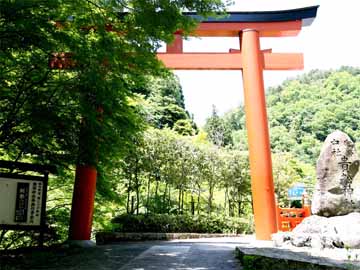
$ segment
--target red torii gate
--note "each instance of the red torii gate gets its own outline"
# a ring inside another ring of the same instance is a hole
[[[184,53],[181,32],[175,33],[175,41],[166,47],[166,53],[157,53],[158,57],[168,68],[178,70],[242,70],[244,89],[244,96],[249,152],[252,191],[256,238],[260,240],[271,240],[271,234],[277,232],[276,214],[270,146],[263,77],[263,70],[290,70],[303,69],[303,55],[299,53],[274,53],[270,50],[260,50],[260,37],[275,37],[296,36],[300,31],[302,26],[309,25],[316,16],[318,6],[304,8],[292,10],[258,12],[230,12],[225,19],[211,19],[203,20],[191,35],[202,37],[239,37],[240,43],[240,50],[230,49],[228,53]],[[188,13],[185,15],[199,18],[196,14]]]
[[[277,231],[275,202],[269,137],[263,78],[263,70],[291,70],[303,68],[303,55],[298,53],[274,53],[270,50],[260,50],[260,37],[275,37],[296,36],[304,25],[310,25],[316,14],[318,6],[314,6],[299,9],[291,10],[256,12],[229,12],[228,17],[221,19],[210,18],[205,20],[193,13],[185,13],[185,15],[198,18],[201,22],[192,34],[201,37],[240,37],[240,50],[230,49],[229,53],[183,53],[183,49],[181,31],[175,33],[175,40],[173,44],[167,45],[166,53],[157,53],[158,58],[170,69],[201,70],[207,69],[214,70],[242,70],[244,87],[246,122],[248,138],[253,202],[255,221],[256,238],[262,240],[270,240],[271,234]],[[73,198],[69,238],[73,240],[90,240],[92,221],[96,183],[96,169],[90,166],[82,166],[78,165],[76,171],[76,175]],[[51,68],[67,68],[73,65],[67,54],[56,54],[49,64]]]

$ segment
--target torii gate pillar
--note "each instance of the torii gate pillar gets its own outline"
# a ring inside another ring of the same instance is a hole
[[[255,30],[249,29],[242,30],[241,44],[241,48],[243,59],[243,67],[242,72],[243,76],[244,96],[244,101],[246,117],[246,124],[248,136],[248,141],[251,177],[251,182],[256,233],[257,239],[268,240],[272,233],[277,232],[276,221],[276,215],[274,191],[272,172],[272,167],[266,106],[263,77],[263,70],[262,55],[260,49],[259,33]]]

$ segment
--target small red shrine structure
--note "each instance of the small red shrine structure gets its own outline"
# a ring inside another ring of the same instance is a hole
[[[278,231],[292,231],[297,225],[301,223],[304,218],[310,216],[311,214],[311,209],[309,205],[306,205],[301,208],[282,208],[278,206],[276,207],[277,227]]]

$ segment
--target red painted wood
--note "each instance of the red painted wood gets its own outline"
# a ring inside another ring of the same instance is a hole
[[[239,70],[243,69],[243,57],[239,50],[234,50],[232,48],[230,53],[158,53],[157,55],[158,59],[162,61],[167,68],[178,70]],[[304,64],[303,61],[303,54],[299,53],[271,53],[267,50],[261,52],[261,56],[264,70],[296,70],[303,69]]]
[[[246,29],[253,29],[259,32],[259,37],[279,37],[294,36],[298,35],[301,30],[302,26],[302,20],[295,20],[297,21],[275,22],[253,22],[243,23],[215,22],[210,23],[204,22],[200,23],[194,32],[189,35],[204,37],[238,37],[240,32]]]
[[[175,38],[172,44],[167,44],[166,48],[166,52],[169,53],[182,53],[183,51],[183,42],[182,35],[179,33],[175,33],[174,38],[175,36]]]
[[[73,195],[71,215],[69,237],[70,240],[90,240],[91,234],[93,212],[94,206],[94,202],[96,187],[97,172],[95,168],[90,166],[84,166],[78,165],[76,169],[75,181]]]
[[[301,223],[303,219],[311,215],[311,211],[310,206],[305,205],[303,208],[283,208],[277,207],[277,227],[279,231],[292,231],[297,225]]]
[[[271,240],[271,234],[276,233],[277,231],[276,212],[274,190],[272,171],[272,166],[268,126],[263,78],[263,60],[260,48],[260,40],[258,30],[247,30],[242,33],[243,78],[244,88],[244,101],[246,117],[246,123],[248,138],[250,169],[254,215],[256,238],[259,240]]]

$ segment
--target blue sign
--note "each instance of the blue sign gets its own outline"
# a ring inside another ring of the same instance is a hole
[[[305,187],[301,186],[295,186],[289,189],[288,190],[288,195],[289,199],[294,200],[301,200],[302,198],[302,196],[305,192]]]

